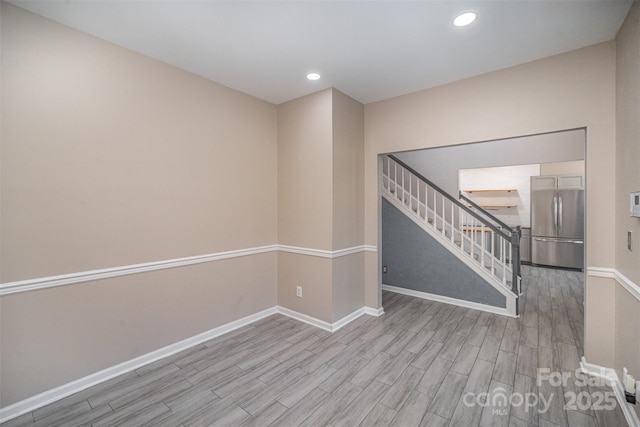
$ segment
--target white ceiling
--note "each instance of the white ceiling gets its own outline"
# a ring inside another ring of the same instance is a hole
[[[70,26],[265,100],[277,104],[329,87],[335,87],[363,103],[368,103],[416,91],[613,39],[630,8],[632,0],[599,0],[399,1],[158,1],[17,0],[12,3]],[[478,11],[479,19],[468,27],[455,28],[451,21],[460,11]],[[312,70],[323,75],[319,81],[309,82],[304,76]]]

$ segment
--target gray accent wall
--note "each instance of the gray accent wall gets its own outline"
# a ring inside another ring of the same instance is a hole
[[[389,202],[383,198],[382,203],[382,265],[387,267],[387,273],[382,274],[382,283],[388,285],[504,308],[506,307],[506,298],[465,264]]]

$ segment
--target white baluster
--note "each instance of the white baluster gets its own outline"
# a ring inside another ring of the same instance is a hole
[[[433,225],[434,231],[437,227],[437,193],[435,189],[432,189],[433,193]]]
[[[445,204],[446,200],[444,196],[445,195],[441,195],[442,205],[442,220],[441,222],[442,228],[441,232],[444,237],[445,235],[446,230],[445,215]]]
[[[394,193],[396,198],[397,198],[398,192],[398,188],[397,182],[398,184],[397,171],[397,164],[394,160],[393,164],[394,166]]]
[[[459,219],[458,228],[460,240],[460,246],[463,251],[464,251],[464,236],[463,232],[464,222],[464,210],[458,208],[459,215]]]
[[[490,233],[491,243],[490,241],[491,249],[491,274],[495,276],[495,235],[493,230],[492,229]]]
[[[409,208],[412,212],[413,210],[413,198],[412,187],[413,175],[410,174],[409,177]]]
[[[404,205],[405,195],[405,181],[404,179],[405,175],[405,171],[404,167],[400,166],[401,174],[401,181],[400,179],[401,190],[400,199]]]
[[[390,185],[389,181],[390,177],[390,164],[389,166],[390,158],[387,156],[385,156],[385,163],[383,163],[383,165],[386,164],[386,169],[387,185],[385,188],[390,191]],[[383,181],[383,187],[384,185],[384,179]],[[384,175],[384,170],[383,173]]]
[[[474,254],[474,250],[475,242],[474,244],[475,238],[475,233],[474,229],[475,223],[475,218],[471,216],[470,236],[471,246],[470,255],[473,261],[475,261]]]
[[[450,226],[451,234],[450,239],[453,244],[454,242],[454,227],[455,219],[454,221],[455,213],[455,209],[456,205],[453,203],[451,203],[451,222]]]
[[[502,275],[502,281],[504,286],[506,286],[506,266],[505,251],[506,247],[505,243],[506,243],[505,239],[501,236],[501,255]]]
[[[424,200],[425,206],[425,223],[428,223],[428,186],[426,183],[424,184],[425,190]]]
[[[424,220],[426,223],[427,219],[427,211],[426,202],[426,198],[425,196],[424,211],[424,218],[421,213],[420,216],[420,218]],[[419,198],[421,194],[420,186],[419,184],[417,191],[419,206],[419,208],[422,203]],[[421,183],[422,186],[426,186],[426,184],[425,183]]]
[[[483,268],[485,268],[485,227],[484,223],[481,223],[481,230],[480,228],[481,236],[481,263]]]

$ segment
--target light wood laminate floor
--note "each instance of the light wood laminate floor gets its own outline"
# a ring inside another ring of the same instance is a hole
[[[387,292],[383,293],[384,315],[378,318],[365,315],[332,334],[281,315],[275,315],[101,384],[8,422],[6,426],[230,426],[465,426],[580,426],[625,426],[626,422],[619,407],[609,410],[593,410],[584,400],[612,390],[596,385],[577,386],[572,376],[564,385],[536,379],[537,367],[571,376],[582,354],[583,342],[583,273],[524,266],[523,275],[524,297],[521,304],[522,317],[516,319]],[[483,406],[482,392],[495,396],[501,393],[511,400],[511,405]],[[575,410],[565,410],[565,403],[571,404],[571,395],[583,394],[583,401]],[[542,396],[551,403],[534,402],[533,396]],[[533,405],[520,404],[517,395],[529,400]]]

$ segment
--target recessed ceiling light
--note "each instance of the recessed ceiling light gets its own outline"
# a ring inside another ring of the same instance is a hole
[[[306,76],[308,80],[310,80],[314,81],[320,79],[321,76],[317,73],[310,73]]]
[[[474,12],[464,12],[456,17],[453,22],[455,26],[462,27],[470,24],[476,20],[477,16],[478,15]]]

